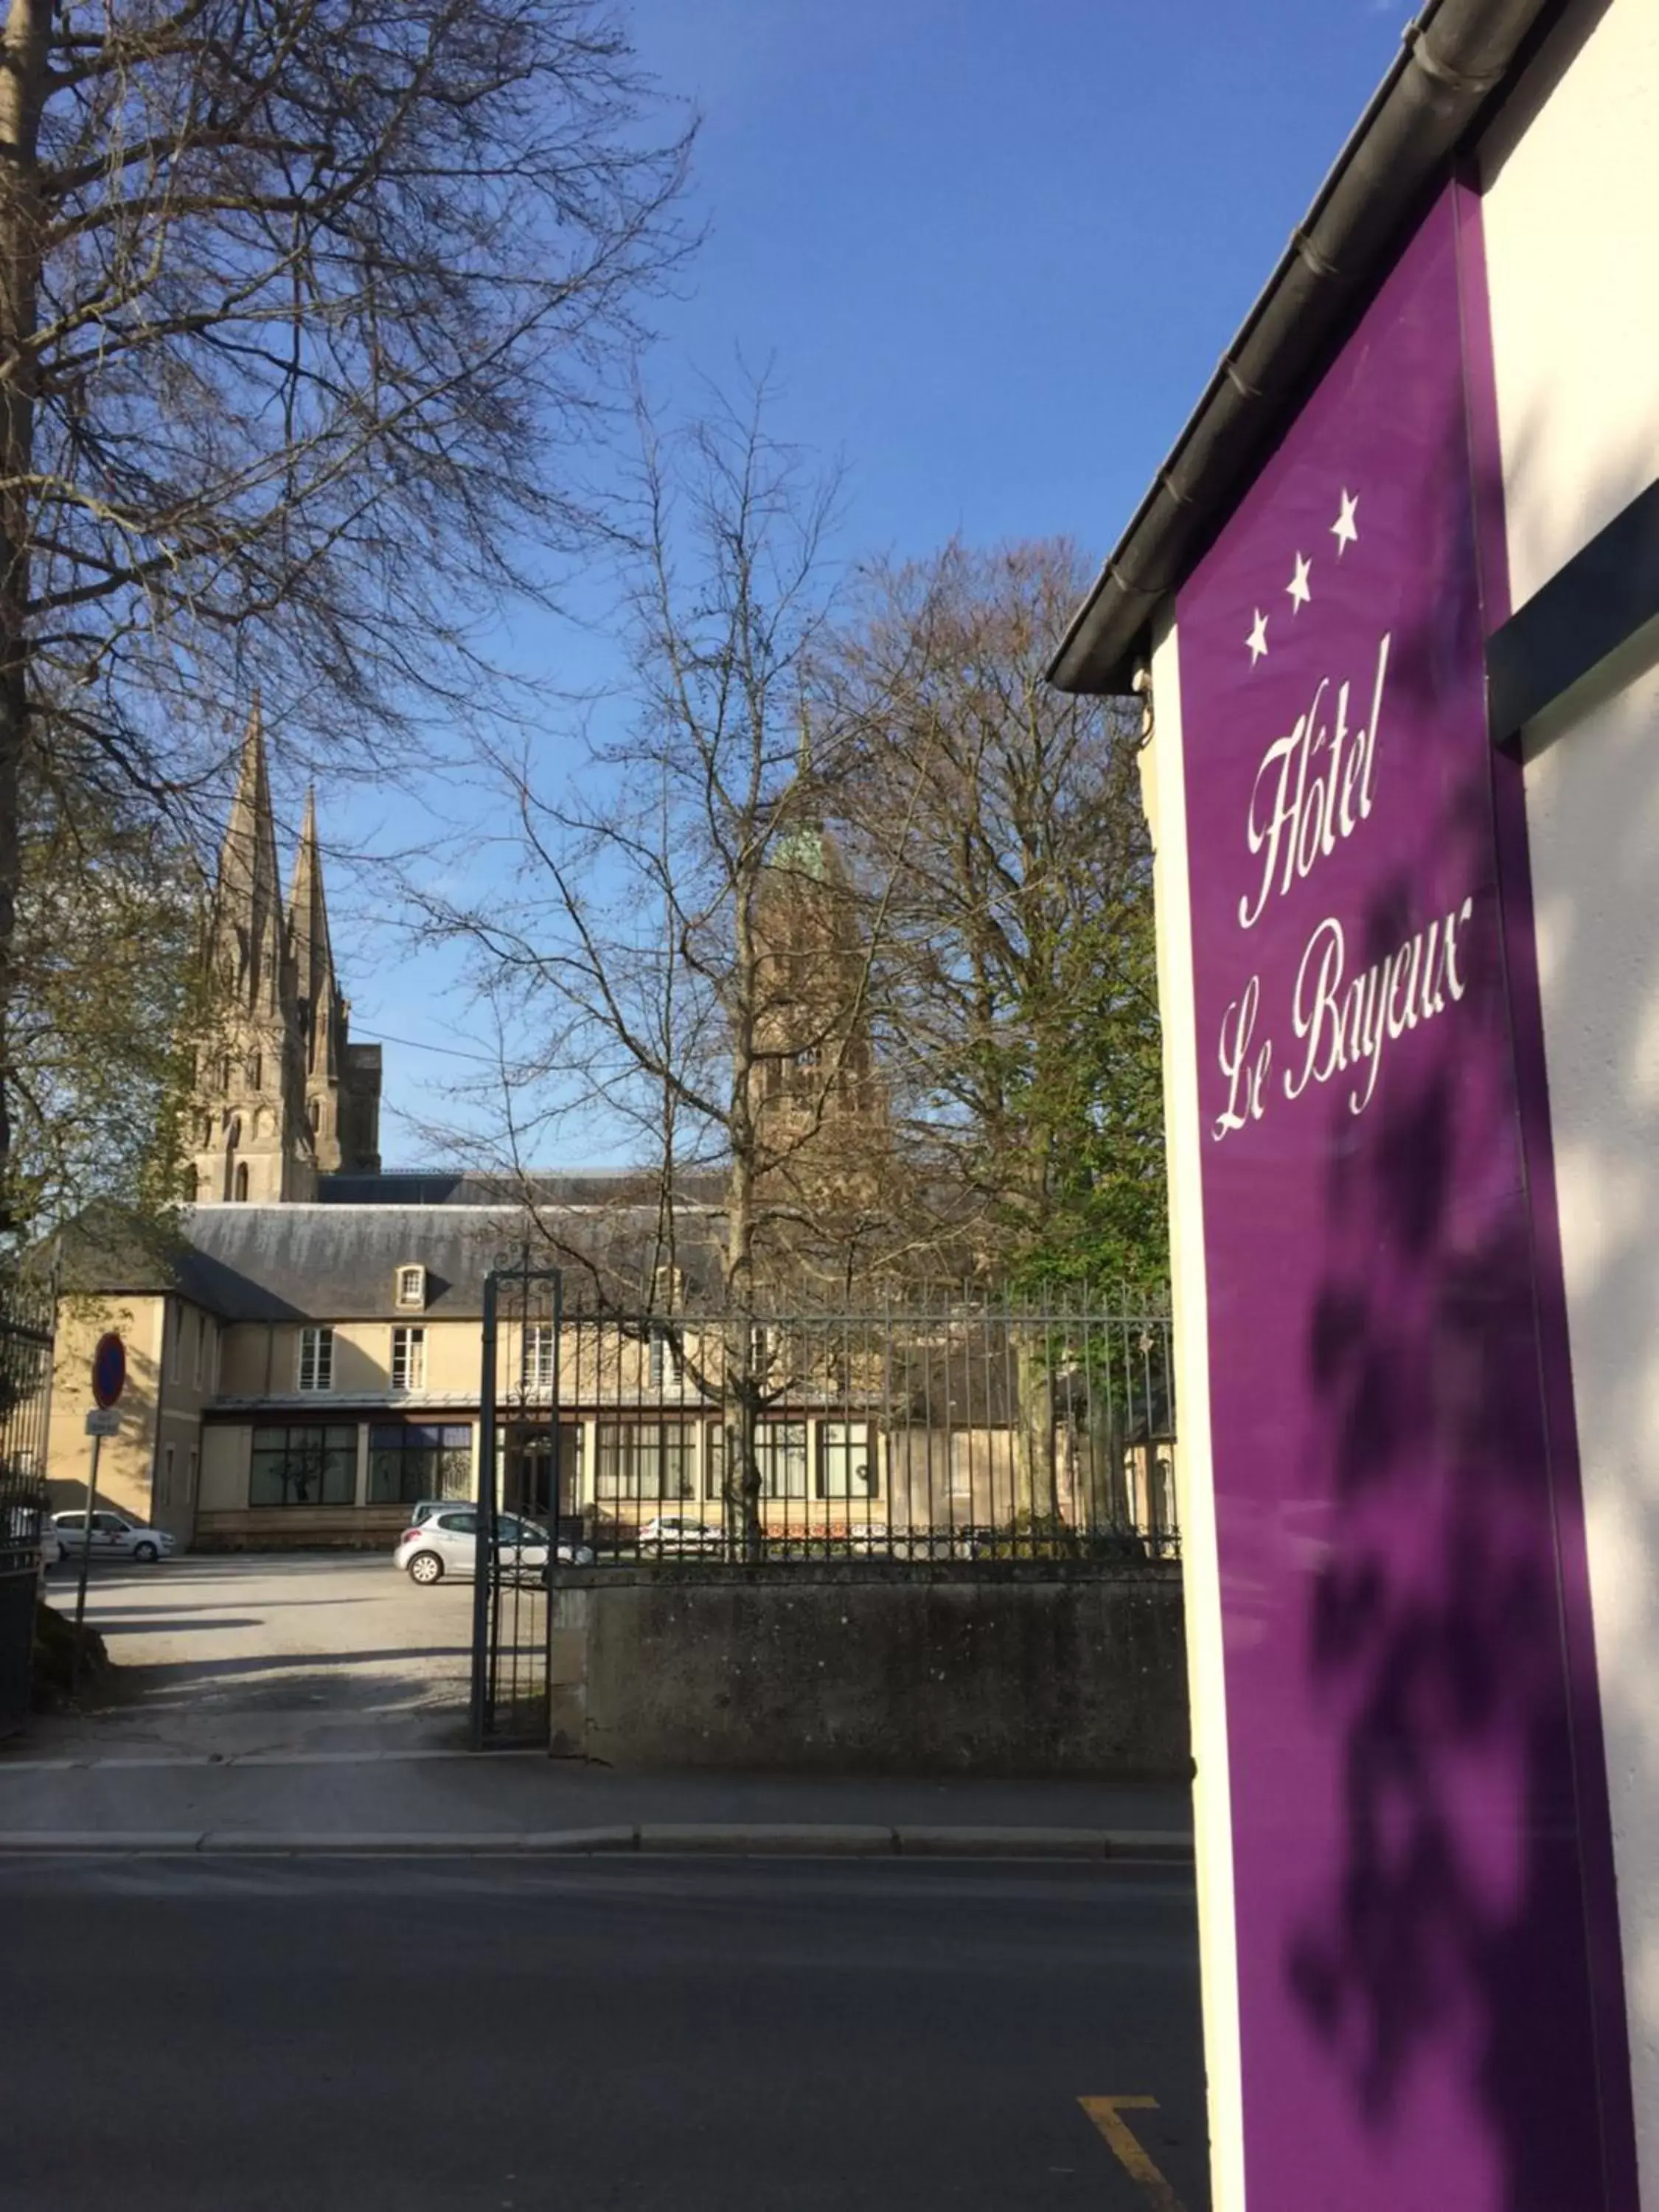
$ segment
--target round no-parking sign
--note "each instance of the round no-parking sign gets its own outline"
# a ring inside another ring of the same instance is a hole
[[[126,1378],[126,1364],[124,1341],[118,1333],[107,1332],[100,1338],[93,1355],[91,1376],[93,1395],[97,1407],[106,1409],[114,1406],[123,1393]]]

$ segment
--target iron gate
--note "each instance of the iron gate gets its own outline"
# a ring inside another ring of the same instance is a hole
[[[51,1301],[13,1285],[0,1291],[0,1737],[16,1733],[25,1726],[29,1707],[30,1666],[39,1576],[40,1526],[48,1502],[45,1484],[46,1435],[52,1343]]]
[[[527,1260],[489,1271],[484,1283],[480,1407],[477,1559],[474,1584],[471,1716],[472,1747],[481,1750],[524,1741],[548,1742],[550,1635],[550,1553],[532,1551],[529,1537],[558,1531],[562,1517],[557,1455],[561,1432],[558,1349],[562,1297],[560,1272],[532,1267]]]

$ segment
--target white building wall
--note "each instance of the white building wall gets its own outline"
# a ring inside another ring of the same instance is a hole
[[[1170,1201],[1171,1273],[1180,1451],[1176,1464],[1190,1696],[1202,2006],[1209,2120],[1212,2212],[1244,2212],[1243,2103],[1220,1586],[1210,1429],[1206,1279],[1203,1231],[1201,1157],[1182,714],[1176,625],[1166,613],[1155,643],[1152,665],[1154,736],[1142,755],[1143,794],[1154,846],[1158,985],[1164,1042],[1164,1112]]]
[[[248,1425],[214,1424],[204,1427],[198,1503],[203,1512],[233,1510],[247,1507],[252,1431]]]
[[[1605,1719],[1644,2202],[1659,2204],[1659,623],[1525,732],[1524,752],[1543,1009],[1598,1663]],[[1484,210],[1513,604],[1519,606],[1659,473],[1659,0],[1614,0],[1570,17],[1483,151]]]

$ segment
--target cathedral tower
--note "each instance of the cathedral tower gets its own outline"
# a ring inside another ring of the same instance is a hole
[[[224,840],[209,927],[207,964],[210,990],[206,1031],[198,1054],[195,1182],[198,1202],[276,1203],[313,1199],[319,1175],[346,1167],[377,1169],[380,1049],[348,1042],[348,1009],[334,976],[313,804],[308,799],[287,910],[283,908],[263,731],[257,702],[245,735],[238,785]]]
[[[750,1111],[763,1161],[761,1195],[779,1219],[769,1239],[770,1261],[811,1267],[826,1258],[838,1265],[866,1242],[885,1202],[893,1165],[887,1098],[872,1048],[868,1012],[867,949],[855,890],[814,799],[804,769],[758,881],[753,906],[755,1058],[750,1072]]]

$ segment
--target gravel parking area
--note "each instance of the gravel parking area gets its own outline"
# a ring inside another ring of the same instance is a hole
[[[88,1588],[88,1619],[105,1638],[118,1673],[109,1708],[95,1716],[49,1719],[31,1731],[31,1741],[67,1742],[85,1733],[239,1752],[254,1743],[322,1741],[344,1750],[375,1746],[457,1743],[465,1718],[469,1672],[471,1584],[453,1581],[418,1589],[381,1554],[185,1556],[153,1566],[94,1566]],[[76,1569],[65,1564],[48,1577],[47,1601],[67,1615],[74,1611]]]

